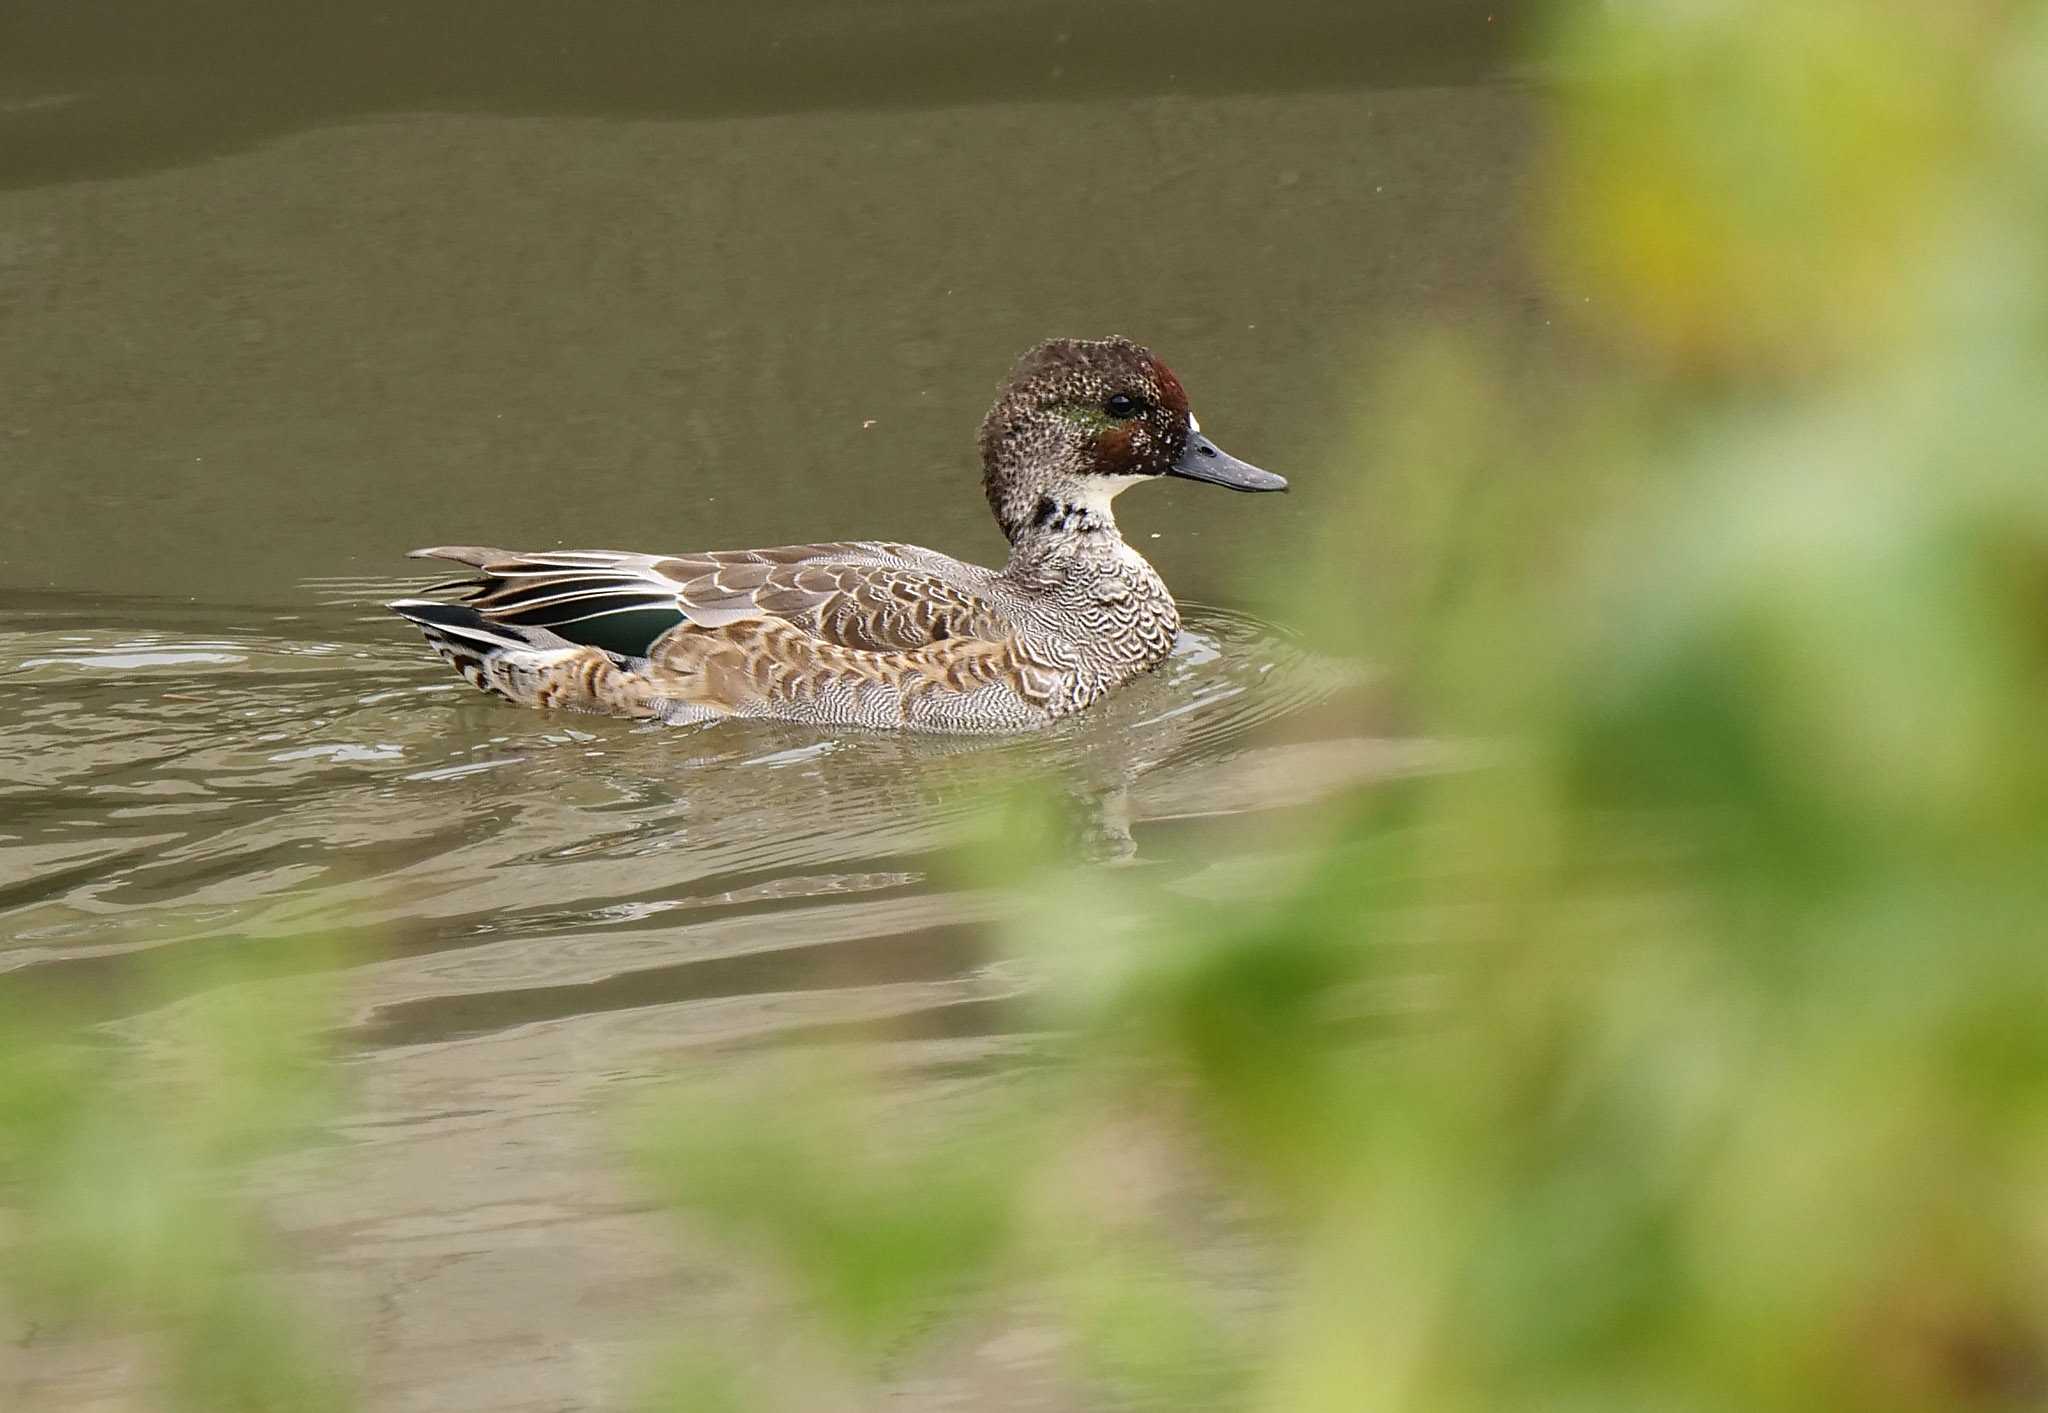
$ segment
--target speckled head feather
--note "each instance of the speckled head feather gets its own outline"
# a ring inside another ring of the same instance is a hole
[[[1093,341],[1052,339],[1022,357],[983,423],[980,434],[984,491],[1000,525],[1013,541],[1032,516],[1050,482],[1064,478],[1160,476],[1166,474],[1187,446],[1190,428],[1188,397],[1177,377],[1147,349],[1124,337]]]

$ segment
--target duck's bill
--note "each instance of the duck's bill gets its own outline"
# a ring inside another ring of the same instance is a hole
[[[1185,450],[1168,471],[1168,475],[1215,484],[1246,492],[1286,491],[1289,483],[1283,478],[1225,453],[1200,432],[1191,432]]]

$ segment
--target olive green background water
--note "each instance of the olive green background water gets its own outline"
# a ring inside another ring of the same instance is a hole
[[[8,984],[81,994],[125,1025],[123,970],[138,951],[258,948],[314,926],[360,949],[345,979],[362,1110],[337,1130],[347,1177],[280,1179],[275,1207],[382,1407],[598,1407],[677,1275],[614,1180],[599,1117],[609,1096],[702,1051],[794,1032],[893,1046],[912,1070],[985,1060],[1017,1042],[1002,1001],[1022,985],[981,936],[991,905],[942,864],[999,773],[1048,777],[1077,800],[1084,847],[1107,859],[1191,869],[1179,844],[1210,815],[1291,810],[1341,783],[1433,765],[1434,747],[1380,731],[1367,668],[1323,661],[1287,637],[1284,582],[1374,453],[1368,371],[1425,322],[1474,322],[1542,359],[1551,316],[1523,267],[1532,107],[1513,76],[1512,15],[1461,0],[776,3],[97,4],[19,0],[0,21],[0,966]],[[1013,358],[1046,335],[1142,339],[1178,370],[1218,443],[1295,481],[1286,499],[1179,484],[1137,489],[1119,507],[1127,532],[1192,606],[1184,645],[1166,669],[1082,723],[1022,745],[828,738],[761,726],[688,733],[516,713],[467,691],[377,604],[416,580],[403,550],[438,541],[664,550],[889,535],[976,559],[1002,553],[976,486],[974,428]],[[11,1336],[11,1406],[80,1407],[145,1377],[128,1345]]]

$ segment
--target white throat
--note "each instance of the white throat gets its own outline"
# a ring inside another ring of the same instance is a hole
[[[1032,512],[1026,535],[1091,536],[1105,533],[1115,537],[1117,529],[1111,503],[1122,491],[1151,477],[1139,475],[1098,475],[1066,476],[1045,487]]]
[[[1152,478],[1140,475],[1115,476],[1097,474],[1062,483],[1057,489],[1059,497],[1064,503],[1089,514],[1113,521],[1112,503],[1117,496],[1130,487]]]

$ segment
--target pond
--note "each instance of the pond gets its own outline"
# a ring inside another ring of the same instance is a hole
[[[567,1408],[601,1404],[676,1271],[616,1176],[601,1117],[606,1097],[697,1055],[789,1036],[888,1048],[910,1074],[945,1083],[1015,1049],[1018,976],[984,935],[998,906],[947,862],[998,781],[1030,774],[1073,797],[1081,851],[1108,866],[1186,867],[1185,837],[1213,816],[1283,814],[1356,782],[1430,768],[1437,755],[1382,721],[1370,676],[1298,641],[1286,577],[1372,451],[1368,373],[1420,322],[1477,319],[1534,348],[1549,336],[1517,246],[1531,160],[1530,110],[1496,14],[1468,3],[875,3],[301,6],[207,0],[123,19],[63,0],[26,0],[0,71],[0,986],[62,993],[125,1023],[137,955],[253,948],[320,929],[352,947],[345,1041],[359,1107],[333,1133],[354,1151],[347,1180],[281,1179],[275,1206],[311,1281],[356,1322],[376,1408]],[[402,553],[422,543],[679,550],[884,536],[987,562],[1004,548],[978,491],[974,428],[1014,357],[1047,335],[1138,337],[1176,368],[1219,444],[1294,481],[1291,497],[1240,497],[1186,482],[1137,489],[1118,506],[1125,529],[1189,608],[1171,662],[1094,713],[1023,742],[833,736],[757,724],[686,730],[516,711],[463,687],[381,603],[426,580]],[[8,1335],[22,1373],[7,1406],[100,1407],[137,1375],[128,1345]]]

